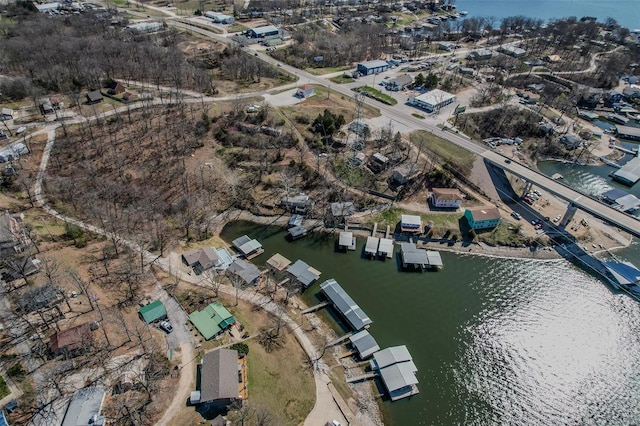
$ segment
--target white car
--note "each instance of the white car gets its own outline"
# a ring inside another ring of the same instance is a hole
[[[159,327],[167,333],[171,333],[173,330],[173,329],[169,321],[167,320],[163,320],[165,321],[160,322]]]

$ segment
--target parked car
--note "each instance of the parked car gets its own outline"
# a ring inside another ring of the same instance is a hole
[[[518,220],[521,220],[521,215],[517,212],[513,212],[512,211],[511,216]]]
[[[167,333],[171,333],[173,330],[173,329],[169,321],[167,320],[163,320],[165,321],[160,322],[159,327]]]

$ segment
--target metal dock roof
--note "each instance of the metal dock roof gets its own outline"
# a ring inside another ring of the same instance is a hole
[[[390,259],[393,255],[394,247],[392,239],[384,238],[380,238],[380,240],[378,250],[379,253],[384,254]]]
[[[379,242],[379,238],[370,236],[366,238],[368,239],[367,240],[365,248],[365,252],[369,254],[376,255]]]
[[[367,330],[363,330],[351,336],[349,339],[358,352],[360,358],[365,359],[372,355],[380,350],[380,348],[376,341],[370,333]]]
[[[412,357],[407,349],[406,345],[401,345],[387,348],[383,350],[377,352],[373,354],[374,359],[371,362],[371,368],[375,370],[377,369],[381,369],[394,364],[400,362],[412,361]]]
[[[315,269],[311,267],[305,262],[301,260],[298,260],[286,270],[305,286],[305,288],[309,286],[319,278],[320,272]]]
[[[366,314],[344,290],[334,279],[329,279],[322,283],[320,287],[339,312],[343,315],[355,331],[356,330],[360,330],[373,322]]]

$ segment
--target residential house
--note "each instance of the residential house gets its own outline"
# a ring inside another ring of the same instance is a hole
[[[105,389],[100,387],[86,387],[76,391],[70,401],[60,426],[106,426],[107,420],[101,413],[102,408],[106,393]]]
[[[454,46],[454,44],[450,42],[442,41],[440,43],[439,41],[437,46],[438,50],[450,51],[453,50]]]
[[[330,209],[331,215],[334,220],[341,221],[346,221],[348,217],[349,217],[355,213],[355,207],[353,202],[335,202],[330,204]]]
[[[122,100],[126,102],[133,102],[138,100],[139,98],[139,96],[135,93],[131,93],[133,92],[125,91],[122,96]]]
[[[604,104],[605,106],[610,107],[615,103],[621,102],[623,99],[623,93],[621,93],[616,90],[612,89],[612,90],[605,91],[603,96]]]
[[[217,249],[209,247],[202,248],[190,251],[182,255],[182,260],[184,264],[191,267],[197,275],[211,268],[222,269],[226,269],[231,264],[233,260],[225,248]]]
[[[539,93],[543,91],[545,87],[545,85],[541,83],[534,83],[526,86],[527,89],[535,93]]]
[[[85,323],[72,328],[56,332],[50,337],[49,344],[49,350],[53,356],[63,355],[68,358],[84,353],[89,349],[93,341],[93,334],[89,323]]]
[[[550,63],[554,63],[559,62],[561,61],[561,57],[559,55],[555,54],[551,55],[548,55],[543,58],[543,60]]]
[[[39,310],[52,307],[62,302],[63,299],[60,293],[54,289],[54,287],[48,284],[43,286],[37,287],[26,291],[18,298],[18,305],[21,311],[26,314],[38,311]]]
[[[501,218],[499,210],[495,207],[488,207],[483,206],[479,207],[469,208],[465,210],[464,216],[467,220],[469,225],[473,230],[480,229],[495,228],[500,222]]]
[[[22,226],[23,216],[21,215],[12,215],[6,212],[0,216],[0,256],[3,258],[9,257],[22,251],[29,243],[27,236]]]
[[[40,101],[39,107],[41,114],[45,115],[49,114],[53,114],[55,111],[53,106],[49,98],[45,98]]]
[[[102,94],[99,90],[95,90],[87,93],[86,97],[87,99],[87,104],[96,104],[102,102],[104,99]]]
[[[421,233],[423,228],[422,220],[420,216],[416,215],[409,215],[403,214],[401,216],[400,227],[402,232],[417,233]]]
[[[393,91],[399,91],[404,89],[413,83],[413,77],[408,74],[404,74],[391,79],[387,82],[385,86],[388,90]]]
[[[466,58],[469,60],[476,60],[474,61],[483,60],[487,60],[492,58],[493,54],[492,50],[488,49],[480,49],[478,50],[470,51]]]
[[[377,74],[389,70],[389,65],[386,61],[382,60],[371,60],[373,61],[368,61],[357,64],[357,71],[364,76],[368,75]]]
[[[461,192],[455,188],[433,188],[431,196],[431,202],[434,207],[439,208],[447,208],[456,209],[460,208],[463,200]]]
[[[513,45],[504,45],[498,48],[500,52],[512,57],[516,58],[520,58],[525,56],[526,54],[526,50],[515,46]]]
[[[210,304],[201,311],[195,311],[189,315],[189,321],[193,324],[206,341],[218,335],[235,323],[235,319],[231,313],[219,302],[216,301]]]
[[[297,88],[295,96],[302,99],[309,97],[314,95],[315,91],[313,87],[313,86],[306,84]]]
[[[468,67],[460,67],[458,70],[459,73],[463,75],[465,75],[472,76],[475,72],[476,71],[472,68]]]
[[[259,255],[263,253],[264,251],[261,244],[257,240],[249,238],[246,234],[232,241],[232,244],[239,253],[245,256],[245,258],[250,259]]]
[[[14,115],[14,111],[12,109],[8,108],[1,108],[0,111],[0,121],[7,121],[12,120]]]
[[[301,214],[305,214],[313,207],[314,203],[309,196],[303,193],[293,196],[284,196],[281,201],[282,207],[291,212]]]
[[[0,150],[0,163],[3,163],[12,161],[17,160],[20,156],[25,155],[30,153],[29,149],[23,142],[17,142],[5,147]]]
[[[227,272],[240,278],[247,285],[253,285],[257,284],[261,274],[260,270],[253,264],[249,262],[242,259],[235,259],[231,265],[227,268]]]
[[[578,136],[569,134],[565,134],[567,135],[563,135],[559,138],[559,142],[563,144],[564,145],[566,149],[572,150],[577,148],[581,145],[582,141]]]
[[[107,93],[111,95],[116,95],[121,94],[126,92],[126,87],[121,83],[117,81],[113,80],[112,80],[106,84]]]
[[[622,94],[626,101],[632,102],[635,100],[640,99],[640,86],[632,85],[633,86],[626,87],[624,88]]]
[[[243,376],[239,373],[238,352],[230,349],[218,349],[205,353],[198,367],[200,374],[200,391],[192,392],[190,400],[191,404],[206,404],[212,407],[224,408],[239,400],[239,377]]]
[[[403,185],[413,178],[417,175],[419,170],[416,164],[410,163],[412,164],[405,164],[395,168],[392,172],[391,179],[392,183],[399,185]]]
[[[157,321],[163,320],[167,318],[167,312],[166,308],[161,300],[156,300],[142,307],[137,311],[140,317],[145,323],[150,324]]]

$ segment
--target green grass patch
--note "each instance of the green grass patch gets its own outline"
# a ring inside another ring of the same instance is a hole
[[[4,398],[5,397],[10,394],[10,390],[7,384],[2,376],[0,376],[0,399]]]
[[[315,383],[310,369],[304,360],[306,356],[293,336],[289,334],[282,334],[287,341],[283,347],[268,354],[261,345],[255,341],[246,341],[250,351],[247,357],[248,379],[248,393],[251,403],[255,407],[263,406],[268,408],[270,412],[279,417],[273,424],[284,424],[295,425],[302,424],[307,415],[313,408],[315,401]]]
[[[357,167],[351,167],[346,161],[350,161],[342,157],[337,157],[333,164],[336,175],[340,178],[341,181],[346,183],[352,187],[361,188],[365,185],[367,176],[365,171],[361,168]]]
[[[425,116],[422,115],[417,113],[412,113],[411,115],[419,119],[425,119]]]
[[[352,90],[364,93],[368,97],[389,105],[396,105],[398,100],[372,87],[364,85],[366,86],[361,86]]]
[[[219,34],[220,34],[224,33],[219,28],[215,27],[212,25],[205,25],[197,22],[189,21],[185,21],[179,20],[179,22],[204,30]],[[205,39],[209,39],[208,37],[204,36],[202,37]],[[189,31],[188,29],[184,29],[184,31]]]
[[[392,227],[393,230],[400,221],[402,214],[415,214],[420,216],[425,224],[432,221],[434,227],[437,231],[436,236],[442,235],[447,230],[459,230],[459,221],[462,216],[462,213],[419,213],[403,210],[399,208],[391,208],[371,216],[368,220],[369,225],[370,224],[378,223],[378,225],[383,227],[388,225]]]
[[[341,76],[337,76],[329,79],[331,81],[335,83],[340,84],[350,83],[355,81],[356,80],[350,77]]]
[[[244,31],[248,29],[249,28],[245,26],[240,24],[236,24],[229,26],[226,29],[228,33],[240,32]]]
[[[314,75],[322,75],[327,74],[344,71],[349,69],[352,67],[348,66],[341,66],[337,67],[315,68],[308,68],[304,70]]]
[[[515,225],[508,222],[500,222],[497,227],[489,231],[481,231],[477,233],[479,240],[487,244],[505,246],[514,246],[531,245],[531,239],[520,232],[521,225],[519,224]]]
[[[422,144],[424,149],[430,151],[435,154],[440,158],[452,164],[460,165],[462,167],[466,170],[471,170],[475,159],[475,155],[469,151],[453,143],[426,131],[418,130],[410,134],[410,141],[416,145]]]

